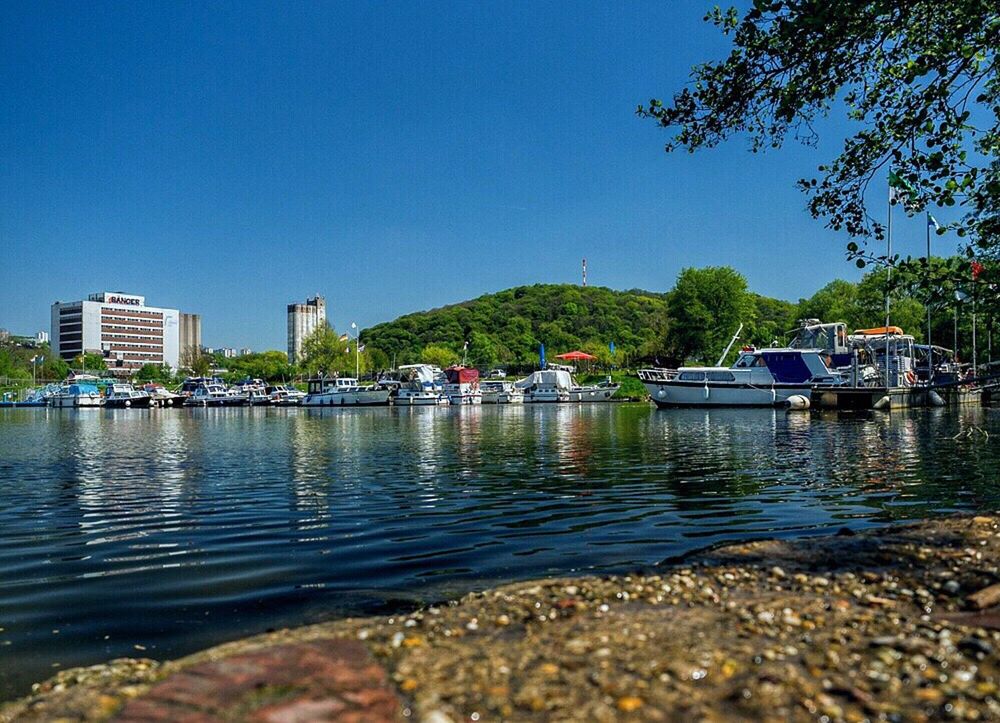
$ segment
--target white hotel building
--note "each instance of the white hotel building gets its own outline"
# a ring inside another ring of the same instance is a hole
[[[145,363],[164,364],[177,369],[180,355],[180,315],[179,310],[145,306],[145,297],[117,292],[104,292],[90,295],[86,301],[56,302],[51,306],[51,352],[69,362],[82,353],[95,353],[103,355],[108,370],[124,375],[132,374]]]

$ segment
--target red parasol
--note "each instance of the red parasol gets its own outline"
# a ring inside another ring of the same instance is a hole
[[[578,350],[558,355],[555,357],[558,359],[578,361],[576,360],[596,360],[597,357]]]

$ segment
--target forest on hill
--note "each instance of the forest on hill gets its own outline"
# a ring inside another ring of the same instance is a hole
[[[544,343],[550,360],[557,354],[577,349],[596,355],[602,363],[625,366],[641,359],[667,359],[682,351],[668,344],[668,328],[671,315],[671,294],[637,290],[620,291],[602,287],[584,287],[566,284],[542,284],[513,288],[433,310],[409,314],[365,330],[361,336],[366,346],[378,349],[399,364],[424,360],[442,364],[458,361],[465,352],[468,364],[484,367],[499,365],[531,365],[537,362],[539,345]],[[753,326],[747,334],[768,339],[794,322],[794,304],[747,293],[739,310]],[[718,332],[727,339],[735,332],[739,322]],[[714,314],[705,317],[704,323],[713,324]]]

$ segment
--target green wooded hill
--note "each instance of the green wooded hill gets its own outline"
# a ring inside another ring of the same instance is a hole
[[[618,356],[651,349],[663,339],[667,315],[665,295],[638,290],[618,291],[601,287],[584,287],[566,284],[542,284],[514,288],[432,310],[409,314],[365,330],[362,335],[365,343],[381,350],[401,364],[435,357],[434,353],[424,353],[429,346],[441,357],[445,352],[460,356],[464,342],[469,341],[468,363],[478,365],[533,363],[537,358],[539,341],[545,343],[549,358],[560,353],[580,348],[604,359],[610,359],[609,342],[615,343]]]
[[[362,336],[366,344],[384,352],[398,364],[420,361],[449,363],[461,357],[463,343],[469,342],[467,363],[482,367],[497,365],[530,365],[536,362],[539,342],[544,343],[550,361],[559,353],[577,349],[593,354],[603,362],[624,365],[635,359],[671,354],[665,346],[669,321],[669,294],[637,290],[620,291],[602,287],[585,287],[567,284],[542,284],[514,288],[434,310],[409,314],[366,330]],[[794,306],[790,303],[748,294],[757,322],[765,322],[764,335],[785,329],[794,318]],[[612,340],[617,348],[613,359],[608,346]],[[721,333],[728,339],[734,328]]]

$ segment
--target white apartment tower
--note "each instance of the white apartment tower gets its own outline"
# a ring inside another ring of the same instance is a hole
[[[315,329],[326,323],[326,306],[324,298],[318,295],[313,298],[309,298],[304,304],[297,303],[289,304],[287,308],[287,343],[289,363],[296,363],[300,360],[303,342]]]

